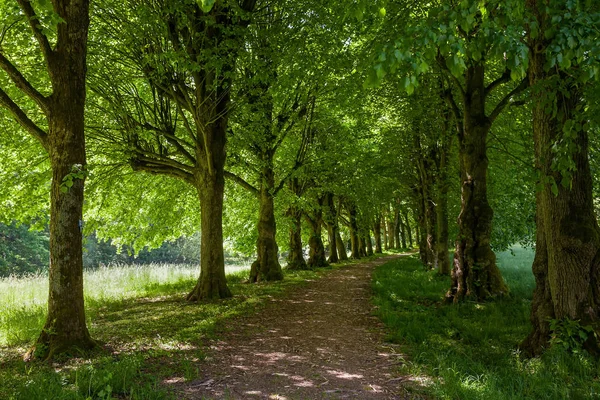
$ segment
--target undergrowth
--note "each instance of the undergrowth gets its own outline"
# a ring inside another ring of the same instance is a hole
[[[417,256],[405,257],[379,267],[373,276],[374,299],[378,315],[389,329],[388,341],[400,344],[407,357],[401,368],[403,374],[411,375],[423,385],[414,388],[438,399],[492,399],[496,400],[553,399],[600,399],[600,364],[584,353],[572,354],[557,346],[549,350],[541,358],[527,359],[517,351],[518,343],[526,337],[530,330],[529,314],[532,294],[535,284],[531,269],[533,252],[523,249],[514,249],[514,256],[507,252],[498,254],[498,264],[510,289],[510,296],[485,303],[466,302],[459,305],[442,305],[442,299],[450,284],[449,277],[440,276],[434,271],[426,271]]]

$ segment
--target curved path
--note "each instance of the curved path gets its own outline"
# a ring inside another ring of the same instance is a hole
[[[398,256],[389,256],[366,263],[346,266],[330,272],[325,276],[278,298],[274,298],[258,313],[227,321],[225,330],[218,341],[213,342],[207,359],[199,365],[201,379],[187,383],[178,389],[178,397],[190,399],[399,399],[409,398],[401,382],[405,379],[396,373],[402,361],[401,355],[395,353],[392,346],[385,344],[383,326],[372,314],[373,309],[370,303],[371,272],[376,267]]]

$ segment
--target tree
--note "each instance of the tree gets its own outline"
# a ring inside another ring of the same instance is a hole
[[[534,329],[520,346],[530,355],[538,355],[549,345],[553,320],[559,324],[568,320],[577,321],[585,348],[596,355],[600,354],[598,338],[600,314],[600,231],[594,211],[592,191],[592,176],[590,171],[588,127],[584,104],[586,100],[584,91],[591,78],[599,79],[600,10],[590,2],[570,2],[527,0],[526,5],[529,13],[528,38],[530,49],[530,66],[528,75],[534,96],[533,125],[536,169],[540,172],[536,197],[537,222],[536,253],[533,266],[536,283],[533,300],[531,318]]]
[[[86,62],[89,19],[89,2],[85,0],[52,0],[52,6],[37,12],[29,0],[17,0],[18,10],[6,4],[2,5],[7,16],[1,38],[9,40],[0,47],[0,67],[11,82],[27,100],[23,99],[13,91],[0,88],[0,104],[24,130],[34,137],[48,154],[52,171],[52,181],[50,193],[50,259],[48,312],[43,329],[33,348],[28,352],[28,356],[49,359],[61,352],[92,349],[95,345],[86,327],[83,292],[82,237],[81,231],[84,183],[86,175],[86,161],[84,131],[84,110],[86,94]],[[51,93],[45,94],[36,89],[21,70],[21,66],[9,59],[8,54],[19,51],[20,41],[10,41],[9,34],[27,24],[37,44],[51,87]],[[32,102],[44,118],[31,115]]]
[[[209,3],[160,1],[129,5],[140,15],[133,15],[128,12],[119,13],[117,5],[102,10],[107,25],[105,34],[113,39],[106,44],[116,44],[111,55],[113,59],[126,57],[120,64],[122,69],[108,72],[94,83],[94,89],[108,104],[107,108],[113,111],[118,134],[104,132],[106,138],[120,146],[133,170],[177,178],[189,184],[196,190],[201,205],[201,271],[196,287],[186,296],[189,301],[217,299],[232,296],[226,284],[224,265],[222,220],[228,121],[231,110],[231,89],[237,57],[243,45],[243,38],[256,4],[255,0],[234,1],[224,0]],[[122,28],[131,33],[126,40],[121,35]]]
[[[495,3],[458,2],[451,4],[435,5],[426,10],[414,9],[415,21],[402,30],[401,37],[383,47],[367,84],[374,85],[387,74],[396,74],[399,69],[404,76],[402,85],[411,94],[418,85],[418,77],[431,69],[431,65],[436,65],[453,88],[445,91],[445,97],[454,116],[458,135],[461,176],[461,211],[458,222],[459,228],[454,259],[451,287],[447,294],[447,302],[459,302],[465,297],[481,300],[505,294],[508,290],[497,267],[491,245],[493,211],[488,201],[487,190],[488,159],[486,142],[493,123],[507,106],[514,103],[514,97],[527,88],[527,82],[524,78],[527,64],[527,49],[522,42],[523,36],[519,26],[520,16],[518,3]]]

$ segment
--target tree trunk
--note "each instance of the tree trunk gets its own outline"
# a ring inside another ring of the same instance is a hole
[[[400,249],[401,247],[400,237],[401,227],[401,223],[398,209],[394,209],[394,233],[395,249]]]
[[[413,246],[412,230],[411,229],[408,211],[407,210],[404,214],[405,219],[406,223],[407,237],[408,243],[408,248],[412,248]]]
[[[367,255],[366,242],[366,238],[361,236],[359,236],[359,251],[360,257],[366,257]]]
[[[446,296],[448,302],[458,302],[468,297],[476,301],[481,301],[493,297],[506,294],[508,290],[496,264],[496,257],[490,246],[490,239],[492,227],[493,211],[487,200],[487,173],[488,165],[486,140],[491,126],[491,121],[485,114],[484,64],[480,63],[469,67],[466,73],[466,81],[463,123],[463,132],[459,134],[459,155],[461,171],[461,209],[458,219],[459,230],[454,257],[451,287]]]
[[[381,230],[383,238],[383,247],[385,250],[389,250],[389,241],[387,233],[386,214],[385,210],[381,215]]]
[[[55,11],[65,22],[57,26],[57,44],[48,63],[53,92],[49,99],[48,136],[47,146],[52,170],[50,234],[50,258],[48,312],[43,329],[34,346],[27,354],[26,358],[50,359],[59,353],[68,352],[79,353],[93,348],[96,344],[91,338],[86,325],[83,288],[82,236],[82,212],[86,161],[84,131],[84,120],[87,40],[89,21],[89,2],[85,0],[58,0],[54,2]],[[66,182],[70,182],[72,186],[68,187]]]
[[[274,199],[272,193],[275,184],[271,158],[271,163],[264,167],[262,173],[261,185],[259,192],[259,214],[257,248],[257,260],[252,264],[249,278],[250,282],[283,280],[283,275],[278,254],[278,246],[276,240],[276,223],[274,211]]]
[[[387,222],[386,224],[389,241],[389,248],[387,249],[394,249],[397,247],[395,241],[395,237],[393,224],[392,224],[389,212],[389,208],[388,210],[388,218],[386,218]]]
[[[375,253],[381,254],[383,252],[382,249],[381,228],[381,215],[377,215],[376,218],[373,231],[374,232],[375,242]]]
[[[340,232],[338,231],[336,235],[336,244],[338,251],[338,256],[339,260],[343,261],[348,260],[348,257],[347,253],[346,246],[343,240],[342,240]]]
[[[348,206],[350,224],[351,246],[351,258],[356,259],[360,259],[361,257],[360,251],[361,245],[359,236],[358,232],[357,213],[356,207],[352,204]]]
[[[208,301],[231,297],[232,295],[227,285],[226,280],[224,262],[222,225],[224,184],[223,162],[215,162],[214,175],[210,174],[207,169],[202,172],[198,172],[199,178],[198,192],[201,206],[201,256],[200,261],[201,267],[200,276],[195,287],[187,296],[187,300],[191,302]],[[213,138],[217,140],[218,134]],[[224,140],[224,132],[221,140]]]
[[[427,232],[425,216],[425,201],[423,197],[422,189],[420,187],[416,193],[417,201],[418,205],[416,213],[417,217],[417,237],[419,249],[419,254],[421,262],[428,268],[430,268],[430,260],[428,251],[427,246]]]
[[[399,214],[400,230],[400,235],[401,245],[403,249],[407,249],[406,235],[407,227],[402,218],[402,214]]]
[[[538,89],[534,93],[533,128],[536,166],[543,180],[538,185],[542,187],[536,194],[537,222],[536,253],[533,266],[536,283],[532,304],[531,319],[534,329],[520,346],[527,355],[539,355],[548,346],[551,335],[550,320],[567,320],[578,321],[579,325],[592,327],[598,335],[600,331],[600,232],[593,208],[592,181],[588,153],[588,136],[585,130],[569,130],[565,125],[568,121],[577,122],[582,97],[581,88],[571,77],[578,71],[546,71],[544,67],[546,63],[545,49],[550,48],[551,42],[545,38],[545,31],[552,27],[551,16],[545,14],[542,2],[534,0],[527,0],[527,6],[536,18],[540,30],[536,38],[529,41],[534,52],[531,56],[529,74],[530,84]],[[575,166],[569,188],[561,184],[562,175],[552,167],[557,154],[553,150],[557,143],[566,140],[564,131],[574,136],[572,160]],[[592,354],[600,354],[598,337],[589,333],[583,345]],[[549,97],[556,98],[557,114],[545,113]]]
[[[449,189],[448,172],[448,158],[451,145],[451,136],[449,132],[449,112],[445,112],[445,119],[443,145],[440,154],[440,158],[438,182],[438,196],[436,210],[437,216],[436,220],[437,224],[437,237],[436,246],[438,268],[438,272],[443,275],[450,275],[449,245],[448,208],[448,193]]]
[[[330,248],[330,253],[328,261],[330,263],[335,263],[339,261],[337,245],[337,237],[339,230],[337,215],[334,204],[333,193],[326,193],[325,198],[325,205],[324,220],[327,227],[329,244]]]
[[[288,210],[288,215],[291,219],[289,251],[287,261],[287,268],[294,270],[304,270],[309,269],[303,256],[301,229],[301,212],[294,207],[293,207]]]
[[[309,240],[309,255],[308,266],[311,268],[327,267],[329,265],[325,255],[325,250],[321,235],[323,220],[323,208],[325,200],[325,197],[319,197],[317,201],[318,205],[312,216],[305,214],[308,222],[311,228],[311,236]]]
[[[366,241],[367,249],[366,254],[367,256],[371,256],[374,254],[372,242],[369,232],[367,235],[365,239]]]

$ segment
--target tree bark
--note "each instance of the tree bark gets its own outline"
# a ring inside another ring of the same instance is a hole
[[[381,254],[383,252],[382,249],[381,227],[381,215],[378,214],[376,217],[373,230],[375,241],[375,253]]]
[[[276,239],[276,221],[274,211],[274,201],[273,192],[275,184],[274,173],[272,166],[272,158],[267,154],[267,164],[262,171],[262,176],[259,194],[259,212],[257,248],[257,260],[252,264],[249,278],[250,282],[271,281],[275,281],[284,279],[279,259],[279,251]]]
[[[196,285],[188,295],[186,300],[191,302],[208,301],[231,297],[232,295],[227,285],[225,273],[223,246],[222,218],[223,214],[224,176],[224,156],[213,160],[213,168],[214,174],[210,174],[207,168],[197,173],[199,183],[197,187],[201,206],[201,246],[200,275]],[[215,130],[222,129],[220,136],[217,132],[213,137],[214,142],[211,146],[216,150],[224,151],[225,131],[226,124],[213,126]]]
[[[350,223],[351,248],[351,259],[360,259],[361,257],[360,251],[361,245],[358,231],[357,212],[355,204],[349,204],[348,208]]]
[[[448,160],[451,144],[452,137],[449,132],[449,122],[450,116],[449,111],[446,111],[443,131],[442,146],[440,153],[440,158],[438,172],[438,184],[436,213],[437,231],[436,251],[437,255],[436,257],[438,265],[438,272],[443,275],[450,275],[449,244],[448,209],[448,193],[449,189],[448,170]]]
[[[346,246],[343,240],[342,240],[340,232],[338,231],[336,235],[336,242],[338,253],[338,257],[340,261],[344,261],[348,260],[348,258]]]
[[[401,223],[399,213],[399,211],[396,207],[394,210],[394,235],[395,249],[400,249],[401,247],[400,235],[401,229]]]
[[[371,256],[374,254],[372,242],[371,238],[369,233],[368,232],[365,238],[367,250],[366,249],[366,254],[367,256]]]
[[[83,287],[82,234],[82,213],[86,162],[84,128],[84,113],[86,93],[86,61],[89,20],[89,2],[85,0],[57,0],[53,2],[56,13],[66,22],[58,24],[56,48],[48,56],[47,62],[53,91],[49,101],[47,148],[52,169],[50,235],[50,258],[48,312],[43,329],[34,346],[25,357],[49,359],[62,352],[80,353],[96,346],[86,327]],[[72,187],[65,186],[65,178],[69,177]]]
[[[389,241],[389,245],[388,249],[393,249],[397,248],[397,246],[395,242],[395,236],[393,223],[391,221],[390,210],[388,206],[388,209],[386,221],[386,226],[387,234]]]
[[[291,219],[289,251],[287,261],[287,268],[294,270],[304,270],[309,269],[303,255],[301,231],[301,211],[293,207],[289,209],[287,214]]]
[[[309,255],[308,266],[311,268],[327,267],[329,265],[325,255],[325,250],[321,235],[323,219],[323,212],[324,198],[320,197],[317,202],[318,206],[312,216],[306,214],[306,218],[311,228],[311,236],[309,240]]]
[[[381,215],[381,229],[383,240],[383,247],[385,250],[389,250],[389,241],[387,231],[386,214],[387,214],[385,209],[384,209]]]
[[[330,263],[336,263],[339,261],[338,252],[337,236],[339,232],[339,229],[336,209],[335,211],[334,197],[333,193],[325,193],[325,205],[324,220],[327,227],[329,245],[330,249],[330,253],[328,261]]]
[[[484,67],[481,62],[468,67],[466,74],[465,100],[463,122],[463,131],[459,133],[459,155],[461,170],[461,209],[458,219],[459,230],[454,257],[451,287],[446,296],[448,302],[458,302],[468,297],[478,301],[506,294],[508,290],[496,264],[496,258],[490,244],[493,214],[487,198],[487,178],[488,162],[486,141],[492,122],[485,114],[485,100]]]
[[[404,217],[406,222],[407,236],[408,243],[408,248],[412,248],[413,246],[413,241],[412,232],[410,224],[409,215],[407,210],[404,214]]]
[[[545,13],[544,3],[538,0],[528,0],[526,4],[538,22],[539,32],[535,39],[530,38],[530,47],[533,51],[530,61],[529,78],[531,86],[535,86],[534,95],[533,126],[536,166],[542,178],[536,197],[537,222],[536,253],[532,268],[537,282],[532,301],[531,319],[533,330],[520,346],[527,355],[538,355],[548,347],[551,335],[549,320],[577,320],[581,326],[591,326],[598,335],[600,331],[600,232],[593,208],[592,181],[588,153],[588,135],[585,130],[575,131],[574,152],[571,156],[576,168],[572,172],[570,187],[565,187],[561,184],[562,174],[553,168],[556,154],[553,149],[559,141],[564,140],[565,124],[569,121],[577,120],[582,97],[580,84],[573,81],[572,75],[577,71],[545,70],[546,50],[551,44],[551,40],[546,39],[545,31],[552,27],[551,16]],[[589,334],[583,346],[593,354],[598,355],[600,348],[597,336]],[[558,113],[554,114],[545,112],[550,95],[555,96]],[[557,184],[552,191],[552,180]]]

